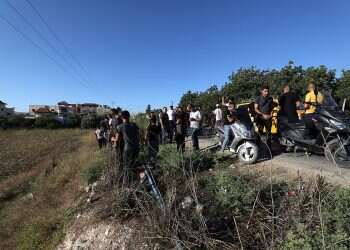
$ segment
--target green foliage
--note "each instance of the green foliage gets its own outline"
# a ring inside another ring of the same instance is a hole
[[[87,168],[83,169],[81,174],[85,181],[89,184],[94,183],[94,182],[99,180],[102,175],[104,167],[106,163],[106,159],[105,152],[103,151],[101,151],[97,153],[95,159],[90,164]]]
[[[35,119],[34,126],[37,128],[42,128],[55,129],[63,127],[63,124],[54,117],[48,116],[43,116]]]
[[[254,192],[245,180],[240,177],[236,176],[230,170],[225,170],[219,172],[214,178],[213,182],[210,183],[208,187],[214,191],[216,200],[221,208],[225,209],[229,209],[229,211],[235,215],[240,215],[244,214],[247,210],[248,206],[251,205],[254,200]]]
[[[50,249],[54,249],[59,240],[64,236],[62,219],[57,215],[53,215],[45,218],[39,218],[26,225],[19,235],[17,240],[18,242],[18,249],[25,250],[33,250]]]
[[[81,121],[81,117],[77,115],[72,115],[68,116],[65,122],[65,126],[69,128],[73,128],[80,127]]]
[[[0,127],[3,128],[32,128],[34,127],[35,119],[26,119],[22,116],[11,116],[9,117],[0,119]]]
[[[350,71],[344,71],[341,77],[337,79],[335,74],[335,70],[329,69],[325,66],[302,68],[304,67],[295,65],[292,60],[286,65],[279,70],[275,69],[269,70],[262,70],[255,67],[241,68],[237,72],[232,72],[227,81],[220,90],[215,84],[207,90],[202,92],[194,92],[188,91],[182,96],[179,105],[184,106],[191,104],[197,106],[201,106],[204,112],[212,111],[217,103],[221,103],[221,98],[232,99],[238,102],[253,99],[258,95],[259,88],[263,85],[269,85],[272,96],[277,96],[281,94],[283,84],[288,83],[291,85],[293,91],[297,93],[303,99],[307,90],[307,84],[311,82],[315,83],[319,90],[328,90],[335,91],[335,97],[339,100],[345,98],[350,98]]]
[[[87,129],[96,128],[99,124],[97,117],[94,115],[90,115],[90,114],[86,116],[84,116],[81,120],[81,128],[83,129]]]

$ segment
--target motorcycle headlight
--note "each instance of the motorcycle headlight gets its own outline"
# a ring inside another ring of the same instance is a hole
[[[344,123],[333,120],[330,120],[330,123],[337,128],[337,129],[342,130],[346,129],[347,127]]]

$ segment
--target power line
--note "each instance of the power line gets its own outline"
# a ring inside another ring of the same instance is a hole
[[[6,23],[13,29],[18,33],[26,40],[29,42],[40,51],[47,57],[51,60],[65,73],[69,75],[79,81],[81,80],[77,78],[77,77],[70,72],[66,70],[66,68],[53,57],[44,50],[41,46],[36,43],[27,35],[23,32],[8,19],[4,16],[0,14],[0,18]],[[80,82],[86,87],[88,87],[90,86],[86,86],[84,82]]]
[[[54,51],[56,55],[62,59],[68,66],[72,68],[75,73],[83,81],[87,83],[85,84],[89,84],[89,83],[79,72],[75,70],[75,68],[72,63],[68,61],[66,57],[56,48],[54,46],[28,19],[8,0],[6,0],[7,4],[15,11],[17,15],[21,17],[28,26],[30,26],[33,31]]]
[[[80,68],[83,72],[84,71],[87,76],[88,80],[89,78],[89,74],[85,67],[82,64],[73,54],[68,48],[64,42],[63,41],[57,34],[54,30],[48,23],[35,6],[30,0],[26,0],[26,1],[31,7],[45,25],[50,32],[55,38],[62,46],[66,52],[75,62]]]

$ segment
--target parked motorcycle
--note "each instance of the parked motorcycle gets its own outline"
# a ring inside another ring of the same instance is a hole
[[[316,111],[308,121],[304,119],[294,123],[288,123],[287,119],[280,118],[278,123],[279,125],[279,144],[292,148],[296,147],[305,149],[307,151],[324,154],[327,159],[341,165],[350,164],[350,117],[342,111],[329,93],[326,93],[322,104],[312,104],[316,106]]]
[[[248,111],[246,107],[242,107],[237,109],[236,114],[238,120],[230,126],[231,131],[232,129],[233,138],[228,145],[230,151],[238,156],[240,162],[246,164],[251,164],[255,163],[258,159],[259,155],[259,146],[260,139],[258,135],[255,131],[254,126],[250,118]],[[224,138],[224,132],[223,128],[217,128],[217,136],[219,137],[220,145],[222,145]]]

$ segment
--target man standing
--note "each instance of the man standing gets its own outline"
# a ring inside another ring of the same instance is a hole
[[[235,106],[234,102],[230,100],[227,104],[227,106],[224,113],[224,122],[223,120],[224,126],[224,139],[222,144],[221,147],[222,152],[224,152],[225,148],[226,148],[228,143],[232,140],[233,134],[231,129],[231,125],[235,122],[235,116],[234,114],[235,110]]]
[[[167,140],[167,136],[169,132],[169,117],[167,113],[167,108],[165,107],[163,107],[162,111],[161,109],[159,115],[159,119],[161,127],[162,132],[161,135],[161,142],[162,144],[166,144]]]
[[[183,112],[181,106],[177,107],[176,116],[175,116],[176,121],[175,138],[177,146],[177,151],[180,151],[184,152],[185,148],[185,140],[187,131],[187,127],[186,114]]]
[[[219,104],[216,104],[216,108],[213,112],[213,113],[215,116],[215,128],[222,127],[223,123],[223,113],[221,109]]]
[[[260,95],[256,98],[255,105],[254,104],[255,111],[258,116],[256,120],[260,135],[261,134],[263,134],[265,128],[266,136],[266,141],[269,148],[271,149],[272,138],[271,137],[272,117],[272,113],[274,106],[273,98],[269,95],[269,87],[267,86],[263,86],[260,91]]]
[[[167,114],[169,118],[169,131],[168,138],[170,142],[171,143],[172,143],[174,134],[174,132],[176,125],[175,116],[175,112],[172,105],[169,107],[169,111],[168,109]]]
[[[192,144],[194,150],[199,150],[199,145],[198,136],[200,129],[201,115],[199,110],[196,110],[194,111],[191,105],[188,105],[187,109],[189,113],[190,127],[191,134]]]
[[[278,116],[282,119],[286,119],[289,122],[294,123],[292,122],[297,122],[299,119],[297,111],[297,109],[300,105],[301,104],[300,99],[296,94],[290,91],[290,86],[287,84],[285,84],[282,89],[283,93],[279,98],[279,104],[280,108]]]
[[[152,159],[155,159],[159,151],[159,140],[161,132],[161,129],[159,124],[157,124],[157,120],[156,115],[152,111],[149,117],[149,123],[146,129],[145,137],[145,141],[147,145],[148,152],[148,156]]]
[[[130,122],[130,113],[126,110],[121,112],[121,116],[123,123],[118,126],[115,141],[117,144],[121,141],[123,141],[123,160],[124,166],[126,169],[134,167],[136,161],[139,154],[140,148],[140,143],[139,130],[138,126],[134,123]]]

